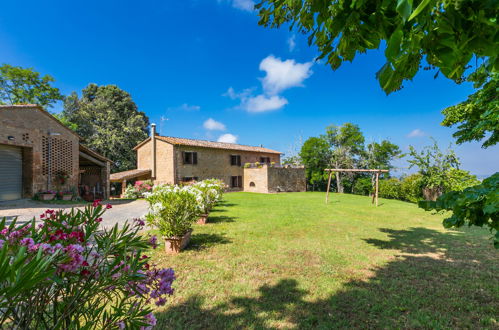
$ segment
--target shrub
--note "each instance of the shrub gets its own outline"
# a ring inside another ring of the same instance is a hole
[[[214,207],[216,203],[220,201],[222,197],[224,186],[223,181],[215,179],[210,179],[194,183],[192,187],[200,191],[201,199],[201,203],[200,208],[202,213],[208,214],[213,207]]]
[[[381,180],[379,182],[379,196],[384,198],[399,199],[401,195],[401,186],[400,181],[396,178],[391,178],[387,179]]]
[[[156,185],[151,192],[145,194],[145,198],[149,203],[149,212],[146,216],[147,222],[152,226],[158,228],[163,237],[181,237],[191,230],[193,224],[199,217],[201,213],[202,197],[199,190],[191,186]]]
[[[352,191],[352,193],[360,195],[369,195],[371,194],[373,190],[372,185],[372,181],[370,177],[359,177],[355,182]]]
[[[144,193],[149,192],[153,189],[153,184],[152,180],[146,180],[144,181],[136,181],[134,185],[128,185],[125,191],[123,196],[124,198],[133,199],[142,198],[144,197]]]
[[[480,182],[476,176],[471,174],[467,171],[453,168],[447,172],[447,181],[444,186],[445,192],[452,191],[462,191],[466,188],[473,186],[478,185]]]
[[[418,174],[414,174],[401,178],[400,194],[400,198],[407,201],[413,202],[417,202],[423,199],[422,191],[423,187],[423,179],[421,174],[417,173]]]
[[[138,234],[144,222],[138,220],[133,225],[126,223],[121,230],[116,224],[111,230],[98,231],[105,208],[97,202],[83,210],[72,210],[68,212],[48,210],[39,217],[44,222],[36,226],[35,221],[17,226],[15,220],[7,227],[5,217],[0,223],[0,310],[0,325],[7,324],[12,328],[29,329],[48,328],[53,329],[106,328],[149,328],[156,323],[148,303],[155,302],[158,306],[166,303],[165,296],[173,293],[171,285],[175,277],[172,269],[157,269],[149,264],[149,258],[141,252],[146,250],[154,240],[149,241]]]

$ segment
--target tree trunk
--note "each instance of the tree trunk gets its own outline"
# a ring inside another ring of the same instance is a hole
[[[339,172],[335,172],[337,187],[337,192],[339,193],[343,193],[344,190],[341,182],[340,174]]]

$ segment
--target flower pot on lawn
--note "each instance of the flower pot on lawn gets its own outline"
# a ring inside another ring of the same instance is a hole
[[[178,253],[186,247],[190,240],[192,229],[185,234],[181,237],[176,237],[164,238],[165,240],[165,252],[171,254],[176,254]]]
[[[72,194],[67,194],[69,195],[63,195],[62,198],[63,200],[68,201],[72,200],[72,196],[73,198]]]
[[[40,194],[40,196],[41,200],[45,201],[52,200],[55,198],[55,193],[43,193],[45,194]]]
[[[197,222],[197,224],[201,224],[203,225],[207,223],[208,215],[209,214],[201,214]]]

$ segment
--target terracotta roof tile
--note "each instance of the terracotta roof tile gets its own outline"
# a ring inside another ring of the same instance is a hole
[[[281,154],[281,152],[263,147],[259,147],[244,145],[229,143],[221,142],[217,142],[202,140],[190,139],[173,137],[163,136],[157,135],[156,139],[175,145],[179,145],[188,146],[210,148],[232,150],[244,151],[255,152],[268,153]],[[150,140],[149,138],[142,142],[134,148],[135,150]]]
[[[126,179],[132,178],[151,173],[151,169],[135,169],[131,170],[114,173],[110,175],[110,181],[114,181],[114,182],[118,181],[122,181]]]

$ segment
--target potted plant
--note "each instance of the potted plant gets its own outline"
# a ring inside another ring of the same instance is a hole
[[[199,218],[197,222],[199,224],[206,224],[208,217],[210,211],[221,198],[221,186],[219,180],[213,179],[209,180],[205,180],[196,183],[192,186],[199,191],[201,196],[199,206],[201,213]]]
[[[190,186],[157,185],[152,190],[152,192],[144,194],[146,199],[149,203],[149,213],[145,216],[149,225],[155,227],[159,230],[165,241],[165,252],[174,254],[179,253],[189,242],[192,231],[192,225],[199,218],[200,210],[199,205],[201,197],[198,190]]]
[[[67,201],[72,200],[73,196],[73,192],[71,191],[64,191],[60,194],[62,195],[62,200],[63,200]]]
[[[47,190],[46,191],[42,191],[39,193],[40,199],[41,200],[46,201],[55,199],[56,193],[55,191]]]

